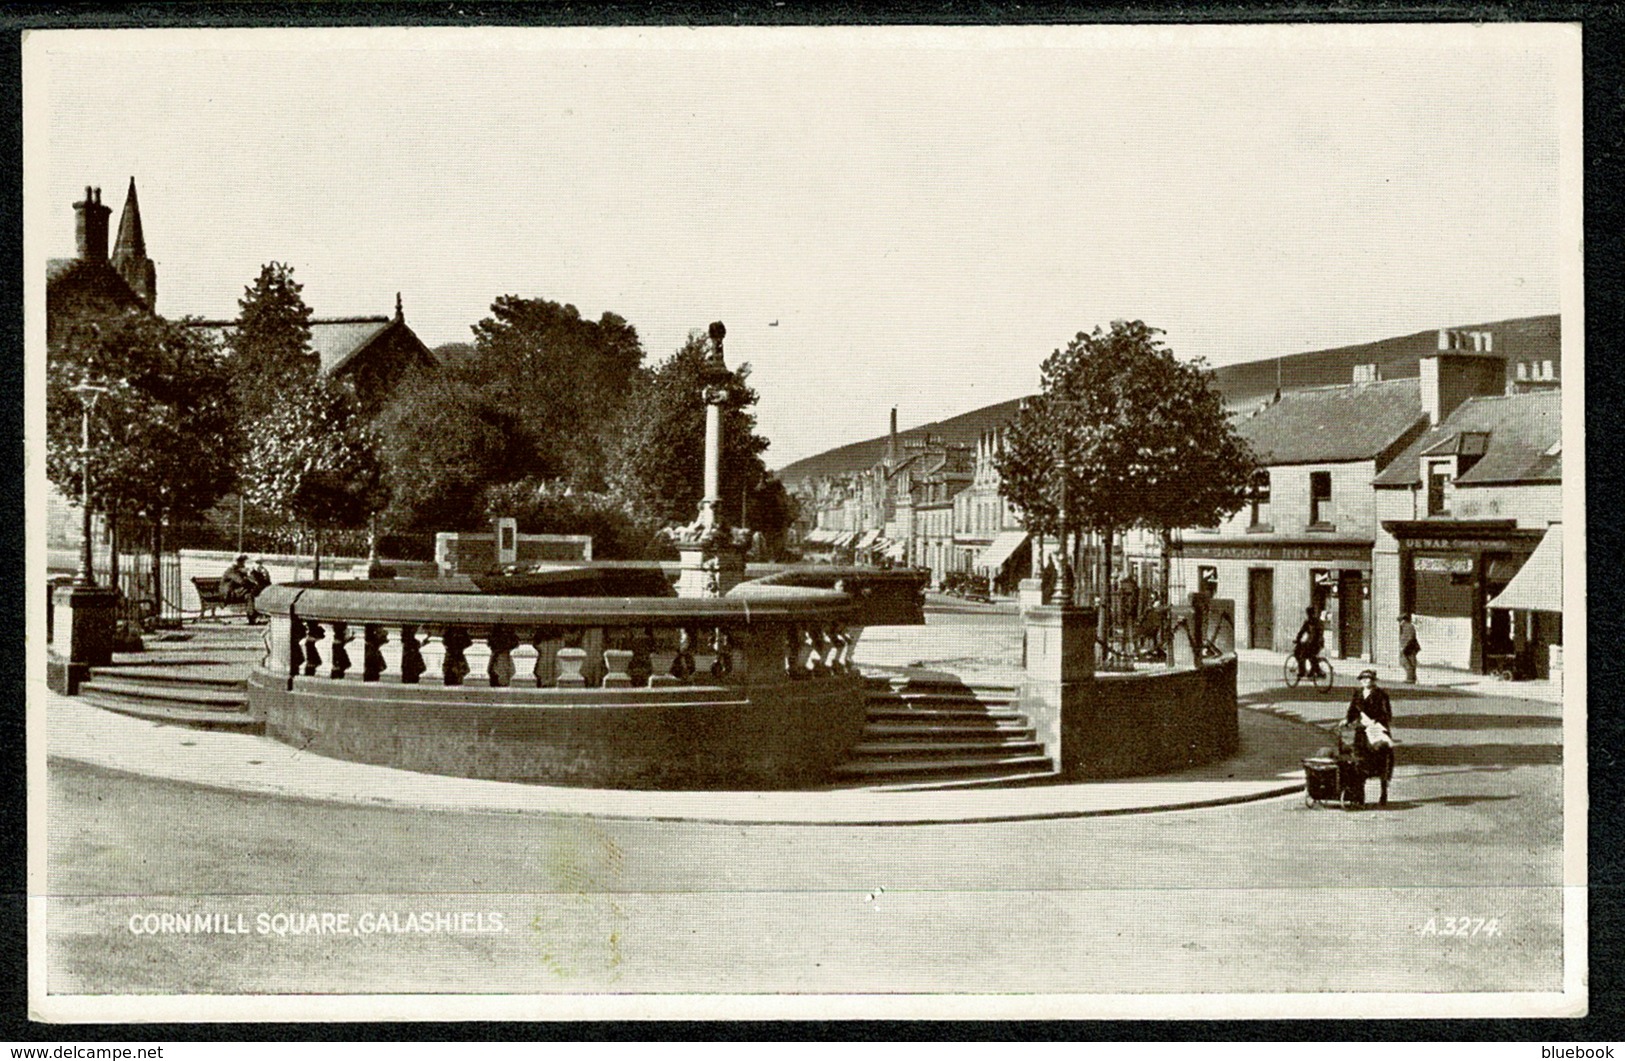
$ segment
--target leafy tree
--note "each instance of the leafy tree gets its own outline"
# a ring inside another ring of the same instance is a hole
[[[1024,510],[1031,527],[1045,533],[1059,527],[1064,467],[1068,528],[1092,530],[1104,539],[1105,587],[1112,586],[1111,558],[1115,535],[1134,526],[1154,529],[1167,538],[1174,527],[1209,525],[1241,507],[1256,460],[1226,419],[1220,399],[1201,363],[1181,362],[1158,337],[1162,333],[1140,321],[1116,321],[1110,328],[1078,333],[1065,349],[1054,351],[1042,365],[1043,392],[1023,405],[1008,428],[1005,448],[997,460],[1004,495]],[[1103,625],[1109,625],[1113,594],[1103,593]]]
[[[614,463],[614,486],[627,500],[666,525],[693,521],[703,494],[705,427],[705,367],[711,350],[705,337],[693,332],[681,348],[637,382],[629,402]],[[734,370],[725,386],[730,395],[722,414],[722,452],[720,472],[721,516],[726,523],[760,532],[770,541],[781,539],[793,516],[793,506],[782,485],[768,472],[762,457],[770,443],[755,431],[756,418],[749,410],[759,398],[748,384],[750,366],[745,364]]]
[[[92,508],[107,515],[116,536],[120,522],[136,516],[150,524],[155,586],[160,584],[156,569],[166,520],[202,514],[232,487],[241,440],[230,394],[230,376],[219,348],[205,330],[134,312],[78,320],[64,330],[63,340],[50,351],[47,367],[47,476],[69,497],[78,497],[81,491],[82,405],[72,387],[88,379],[105,386],[91,417]]]
[[[492,303],[491,315],[474,326],[475,345],[472,357],[457,363],[490,403],[511,411],[521,436],[514,447],[531,460],[527,467],[506,469],[494,482],[515,481],[523,478],[562,479],[581,489],[596,490],[603,488],[610,440],[642,361],[643,351],[635,329],[619,316],[607,312],[596,322],[583,319],[573,305],[506,295]]]
[[[482,528],[487,490],[505,483],[520,481],[527,470],[540,465],[517,410],[496,399],[490,390],[471,377],[466,365],[452,364],[435,373],[417,373],[405,378],[377,420],[382,454],[392,491],[388,522],[404,530],[474,530]]]
[[[231,362],[243,417],[250,421],[266,413],[282,391],[314,376],[320,369],[319,358],[310,345],[311,311],[302,298],[302,285],[294,280],[292,266],[273,261],[264,265],[254,283],[248,286],[239,302],[240,314],[227,339],[233,355]]]
[[[324,530],[362,528],[387,500],[377,435],[348,382],[317,376],[282,390],[269,410],[253,427],[243,474],[244,498],[250,503],[265,508],[312,531],[315,539],[315,575],[320,578],[321,534]]]

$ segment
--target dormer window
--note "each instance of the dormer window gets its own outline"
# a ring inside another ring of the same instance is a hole
[[[1456,453],[1458,458],[1456,471],[1458,475],[1463,474],[1479,461],[1486,453],[1490,432],[1480,431],[1466,431],[1460,433],[1457,439]]]

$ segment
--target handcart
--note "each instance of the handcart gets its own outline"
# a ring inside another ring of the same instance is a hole
[[[1343,807],[1345,794],[1342,782],[1342,767],[1337,758],[1329,756],[1316,756],[1303,759],[1302,763],[1305,773],[1305,806],[1313,806],[1318,804],[1335,803]]]

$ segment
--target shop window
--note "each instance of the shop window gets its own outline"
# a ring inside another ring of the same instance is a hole
[[[1310,473],[1310,524],[1315,525],[1329,524],[1331,515],[1332,485],[1330,472],[1321,471]]]
[[[1446,497],[1446,487],[1450,480],[1450,464],[1446,461],[1434,461],[1427,464],[1427,515],[1432,516],[1449,515]]]
[[[1270,507],[1271,485],[1270,474],[1266,469],[1256,472],[1251,483],[1249,500],[1251,515],[1251,525],[1255,528],[1267,528],[1270,524]]]
[[[1437,617],[1470,617],[1473,613],[1475,586],[1473,558],[1469,556],[1422,555],[1413,559],[1414,585],[1414,611],[1420,614]]]

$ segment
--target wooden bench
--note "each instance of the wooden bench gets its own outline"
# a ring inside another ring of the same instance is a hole
[[[223,580],[219,577],[199,577],[195,576],[190,579],[199,597],[201,617],[211,617],[218,608],[241,608],[246,616],[248,602],[241,600],[228,600],[221,585]]]

